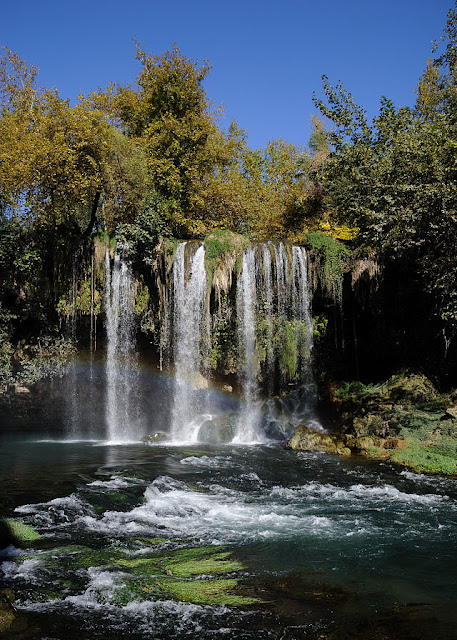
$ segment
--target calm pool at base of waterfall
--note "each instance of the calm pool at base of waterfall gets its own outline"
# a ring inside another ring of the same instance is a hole
[[[3,514],[35,528],[43,536],[29,548],[8,548],[1,560],[1,586],[14,591],[18,613],[15,637],[54,640],[90,638],[104,640],[185,638],[220,639],[417,638],[456,638],[457,480],[421,476],[380,464],[284,450],[279,446],[168,447],[137,445],[111,445],[101,442],[36,441],[3,439],[0,450],[0,505]]]

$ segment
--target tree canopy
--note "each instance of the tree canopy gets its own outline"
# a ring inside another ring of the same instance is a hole
[[[378,116],[370,123],[366,113],[340,81],[335,87],[323,75],[323,96],[313,98],[321,117],[313,116],[309,144],[293,144],[284,140],[271,140],[264,149],[252,149],[248,143],[248,133],[234,120],[226,131],[219,125],[223,107],[215,108],[207,96],[205,86],[211,64],[186,57],[176,45],[164,53],[148,53],[136,42],[137,76],[129,86],[114,83],[72,103],[53,89],[40,86],[38,69],[4,46],[0,58],[0,261],[4,306],[20,299],[20,307],[54,311],[71,275],[71,256],[85,251],[100,233],[126,240],[138,264],[151,265],[153,249],[160,237],[201,238],[223,228],[248,236],[251,240],[288,239],[302,243],[316,231],[345,240],[354,249],[378,254],[380,261],[401,261],[432,296],[446,335],[457,332],[457,203],[456,199],[457,93],[457,12],[451,8],[443,36],[436,44],[416,86],[416,100],[412,107],[396,107],[388,97],[382,97]]]

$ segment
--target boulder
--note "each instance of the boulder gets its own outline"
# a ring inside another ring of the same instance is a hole
[[[351,455],[351,451],[343,440],[339,439],[336,435],[319,432],[314,431],[305,425],[300,425],[296,430],[294,434],[286,444],[286,448],[298,450],[326,452],[346,456]]]
[[[232,441],[235,435],[236,429],[236,422],[234,414],[230,413],[219,415],[211,419],[205,421],[200,427],[198,435],[198,441],[200,442],[218,444],[228,443]]]
[[[284,442],[286,439],[291,438],[294,432],[295,428],[290,422],[283,422],[276,419],[272,418],[265,421],[263,428],[263,432],[268,439],[279,442]]]

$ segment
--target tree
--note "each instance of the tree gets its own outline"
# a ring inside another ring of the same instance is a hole
[[[137,141],[143,147],[146,157],[150,183],[160,196],[168,201],[174,224],[174,232],[180,235],[200,235],[205,233],[207,227],[202,219],[206,216],[205,197],[209,183],[208,178],[221,166],[228,162],[224,138],[216,124],[217,112],[210,109],[203,84],[210,69],[208,62],[201,64],[182,55],[177,46],[161,55],[147,55],[137,43],[137,58],[141,64],[135,88],[117,86],[106,94],[106,102],[112,116],[120,122],[126,134]]]
[[[457,332],[457,200],[457,168],[454,161],[457,144],[457,125],[455,117],[456,77],[456,14],[452,9],[448,15],[445,53],[427,65],[417,89],[416,109],[396,108],[388,98],[382,98],[379,115],[370,126],[362,116],[364,110],[357,107],[341,85],[332,88],[324,76],[324,91],[328,102],[316,100],[323,114],[334,122],[335,131],[330,137],[334,151],[314,175],[314,180],[324,186],[330,207],[360,228],[358,243],[376,248],[386,260],[401,259],[422,283],[424,288],[433,294],[438,314],[453,332]]]
[[[2,98],[2,108],[0,120],[0,135],[2,142],[0,153],[0,202],[25,224],[39,224],[54,228],[63,226],[76,235],[88,237],[92,231],[103,203],[107,227],[113,227],[116,221],[132,217],[138,204],[144,198],[144,182],[143,157],[130,140],[108,122],[106,114],[101,109],[90,108],[90,102],[82,97],[76,106],[72,107],[55,92],[36,87],[36,70],[7,49],[0,61],[0,94]]]

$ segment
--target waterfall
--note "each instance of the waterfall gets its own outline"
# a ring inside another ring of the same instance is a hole
[[[175,387],[172,413],[171,436],[173,442],[197,442],[198,431],[206,409],[207,394],[205,388],[208,384],[202,374],[202,363],[201,352],[208,343],[209,319],[207,308],[207,280],[205,266],[205,249],[203,245],[196,250],[192,258],[188,277],[186,277],[186,267],[187,249],[192,249],[189,243],[183,242],[178,244],[173,267],[173,293],[174,311],[173,315]]]
[[[241,365],[241,380],[243,396],[245,407],[241,412],[234,441],[239,442],[258,442],[257,432],[259,419],[257,404],[257,383],[258,369],[256,347],[256,315],[255,311],[256,295],[256,267],[255,252],[253,248],[247,248],[243,255],[242,271],[238,281],[236,302],[238,322],[238,330],[239,350]]]
[[[309,419],[313,393],[311,369],[312,326],[309,301],[307,256],[304,247],[287,247],[282,243],[257,243],[243,250],[235,291],[227,288],[222,325],[211,321],[207,276],[205,266],[205,246],[196,242],[178,242],[170,278],[159,292],[162,303],[160,337],[160,368],[162,363],[164,348],[173,363],[174,381],[170,422],[170,440],[175,443],[215,442],[256,443],[271,439],[281,440],[287,437],[287,428],[302,417]],[[237,370],[241,398],[222,398],[208,389],[208,366],[213,361],[224,363],[230,376]],[[286,389],[290,400],[284,402],[273,397]],[[215,313],[221,314],[221,297],[214,298]],[[278,416],[282,406],[289,415],[283,424]],[[270,398],[269,408],[265,409],[265,397]],[[214,335],[210,337],[210,326],[216,326]],[[292,400],[291,391],[297,395]]]
[[[288,297],[288,286],[289,262],[287,253],[283,243],[281,242],[278,247],[274,246],[276,274],[276,285],[277,309],[278,319],[283,318],[286,312]]]
[[[310,354],[312,346],[312,327],[307,270],[307,256],[304,247],[294,246],[288,251],[282,242],[277,245],[270,243],[259,245],[246,249],[243,255],[242,270],[237,283],[237,300],[239,365],[241,389],[244,405],[239,418],[235,442],[259,442],[262,425],[265,421],[271,423],[271,417],[260,414],[260,386],[268,397],[272,396],[276,384],[290,382],[290,375],[296,388],[300,389],[301,385],[312,382],[312,375]],[[294,420],[304,417],[309,420],[314,411],[314,391],[312,386],[303,390],[304,395],[289,404],[296,409],[289,419]],[[287,363],[293,373],[281,369],[281,354],[286,350],[291,364]],[[279,401],[278,405],[286,406]]]
[[[292,249],[292,296],[291,305],[293,318],[300,323],[299,329],[297,332],[297,350],[302,362],[302,380],[308,382],[311,374],[311,361],[310,354],[312,346],[313,326],[310,309],[309,293],[307,273],[307,254],[303,247],[294,246]]]
[[[271,244],[263,244],[262,249],[262,263],[263,267],[262,276],[262,297],[264,305],[264,310],[266,321],[266,368],[268,379],[267,385],[270,395],[273,390],[274,362],[273,329],[273,292],[272,269],[272,264],[270,248]]]
[[[133,280],[129,267],[119,254],[115,255],[113,267],[111,271],[109,250],[107,248],[105,260],[105,298],[107,342],[106,367],[107,386],[106,401],[106,423],[108,440],[115,442],[137,440],[142,436],[136,401],[136,392],[137,362],[134,338],[134,289]]]
[[[71,363],[67,377],[68,385],[68,389],[65,395],[66,399],[66,433],[68,438],[73,439],[81,437],[81,429],[82,425],[80,400],[79,395],[79,387],[78,364],[76,357]],[[71,296],[71,315],[69,318],[70,325],[69,330],[71,342],[76,346],[77,342],[77,300],[78,256],[76,251],[72,257],[72,273]]]

